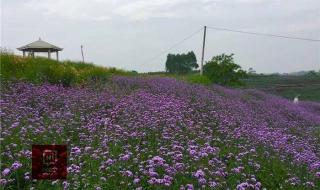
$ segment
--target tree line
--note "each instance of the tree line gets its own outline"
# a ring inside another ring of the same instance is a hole
[[[203,74],[213,83],[224,85],[235,86],[243,84],[240,79],[247,77],[247,72],[242,69],[240,65],[236,64],[234,61],[234,54],[222,54],[220,55],[214,56],[211,60],[206,62],[203,68]],[[168,54],[166,62],[166,72],[174,74],[186,74],[196,70],[199,66],[195,55],[193,51],[191,51],[185,54]]]
[[[196,57],[193,51],[192,51],[185,54],[169,54],[167,55],[166,66],[166,72],[180,74],[185,74],[190,72],[194,69],[196,69],[200,66],[198,66]]]

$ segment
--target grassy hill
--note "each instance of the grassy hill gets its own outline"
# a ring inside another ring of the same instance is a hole
[[[299,99],[304,100],[316,101],[320,101],[320,76],[315,76],[303,75],[299,76],[283,75],[252,75],[248,77],[250,78],[244,80],[247,88],[252,88],[261,90],[265,92],[281,96],[292,100],[295,96],[299,95]]]
[[[1,77],[2,81],[26,81],[38,84],[46,82],[53,84],[61,84],[65,86],[80,85],[91,83],[104,82],[110,79],[110,77],[115,75],[130,76],[147,76],[170,77],[196,84],[211,85],[210,81],[204,76],[200,76],[197,72],[183,75],[170,74],[163,72],[157,72],[141,74],[137,74],[136,72],[130,72],[114,68],[108,68],[86,63],[70,61],[57,62],[57,61],[44,58],[24,58],[10,54],[6,54],[2,53],[1,56]],[[295,96],[299,95],[300,100],[320,101],[320,76],[311,76],[303,75],[299,76],[269,75],[250,75],[248,79],[242,80],[246,83],[245,88],[259,89],[265,92],[281,96],[292,100]]]
[[[298,95],[300,100],[304,100],[315,101],[320,102],[320,76],[312,76],[304,74],[302,75],[277,75],[261,74],[259,75],[249,75],[247,79],[242,79],[244,86],[239,86],[236,88],[249,89],[256,89],[292,100]],[[213,85],[205,76],[200,76],[198,72],[183,75],[171,74],[163,72],[153,72],[144,75],[150,76],[169,77],[190,82],[190,83],[208,85]]]
[[[42,58],[33,59],[5,54],[1,56],[1,84],[7,83],[0,90],[1,124],[1,157],[0,168],[1,172],[0,189],[138,189],[295,189],[320,189],[320,103],[299,101],[298,105],[283,98],[254,89],[228,88],[216,85],[200,85],[195,83],[207,84],[206,79],[198,75],[170,76],[158,72],[157,76],[141,75],[112,68],[107,68],[69,61],[59,62]],[[68,146],[68,180],[31,180],[31,147],[35,144],[63,144]],[[263,88],[268,85],[273,86],[281,81],[287,86],[298,84],[297,80],[263,77],[248,80],[249,87]],[[311,80],[301,79],[299,85]],[[104,83],[96,89],[95,83]]]
[[[23,58],[23,57],[10,54],[5,54],[3,53],[0,55],[1,59],[1,79],[5,81],[9,80],[10,81],[14,80],[31,82],[36,84],[41,83],[47,82],[53,84],[61,84],[65,86],[69,86],[79,84],[84,84],[90,82],[105,81],[109,79],[112,75],[135,75],[135,72],[129,72],[122,70],[114,68],[109,68],[98,66],[92,64],[79,62],[69,61],[58,62],[58,61],[48,59],[39,57],[35,58]]]

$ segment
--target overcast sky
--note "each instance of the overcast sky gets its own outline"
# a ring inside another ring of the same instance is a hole
[[[65,49],[60,54],[60,59],[81,60],[80,45],[84,45],[85,60],[99,65],[110,66],[142,72],[164,70],[166,53],[181,53],[193,50],[197,54],[198,63],[201,59],[202,31],[183,43],[179,46],[151,61],[149,60],[205,25],[209,26],[229,28],[239,30],[268,33],[306,38],[320,39],[320,0],[314,0],[22,0],[2,0],[1,13],[1,46],[14,49],[15,53],[19,53],[16,48],[36,40],[40,37],[44,40]],[[320,69],[320,42],[313,42],[263,37],[220,31],[208,30],[205,55],[205,60],[209,60],[215,55],[222,53],[234,53],[236,62],[246,69],[252,67],[258,72],[270,73],[275,72],[290,72],[302,70]]]

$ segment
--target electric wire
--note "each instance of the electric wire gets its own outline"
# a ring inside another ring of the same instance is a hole
[[[167,49],[163,51],[162,51],[151,58],[147,60],[144,62],[142,63],[144,64],[152,61],[156,59],[160,56],[181,44],[192,37],[198,33],[203,30],[202,26],[201,28],[189,35],[180,41],[171,46]]]
[[[287,36],[274,34],[268,33],[252,32],[248,31],[238,30],[228,28],[224,28],[212,26],[208,26],[205,28],[209,29],[223,31],[239,33],[252,35],[269,37],[278,38],[282,38],[294,40],[300,40],[314,42],[320,42],[320,39],[303,38],[299,37]],[[201,27],[201,28],[184,38],[180,41],[174,44],[165,50],[157,54],[144,62],[142,63],[145,64],[152,61],[156,59],[162,55],[168,52],[174,48],[181,44],[187,40],[191,38],[198,33],[203,30],[203,27]]]
[[[247,34],[261,36],[273,37],[280,38],[284,38],[288,39],[299,40],[315,42],[320,42],[320,39],[316,39],[306,38],[296,37],[280,35],[267,33],[251,32],[247,31],[237,30],[226,28],[215,27],[211,26],[207,26],[208,29],[210,29],[224,31],[233,32]]]

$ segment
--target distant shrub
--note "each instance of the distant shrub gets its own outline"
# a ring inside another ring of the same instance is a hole
[[[311,78],[320,76],[320,71],[318,72],[313,70],[311,71],[310,71],[305,74],[306,76]]]
[[[4,53],[0,53],[1,59],[1,80],[25,80],[34,83],[39,83],[48,82],[52,84],[61,84],[65,86],[70,86],[74,84],[81,84],[86,83],[90,81],[95,81],[93,82],[101,81],[103,82],[109,79],[111,75],[134,75],[135,73],[125,71],[114,68],[109,68],[98,66],[93,65],[93,64],[78,62],[67,61],[61,62],[44,58],[30,58],[28,57],[24,58],[20,56],[16,56],[12,54]]]
[[[233,54],[228,55],[224,54],[220,54],[222,55],[215,56],[209,61],[204,65],[204,75],[208,77],[208,79],[214,83],[215,83],[228,86],[236,86],[243,85],[242,81],[239,79],[245,78],[247,77],[247,73],[243,70],[242,70],[240,66],[234,63]]]

